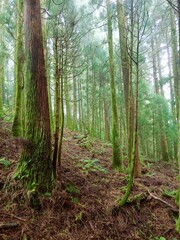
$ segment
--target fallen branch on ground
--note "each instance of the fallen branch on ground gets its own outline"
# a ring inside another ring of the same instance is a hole
[[[159,197],[150,192],[150,190],[145,186],[144,186],[141,184],[135,183],[143,189],[147,191],[150,196],[156,200],[157,200],[165,204],[171,208],[174,212],[178,211],[178,209],[175,209],[177,208],[166,201]]]
[[[10,222],[8,223],[0,223],[0,229],[6,229],[18,227],[20,224],[16,222]]]

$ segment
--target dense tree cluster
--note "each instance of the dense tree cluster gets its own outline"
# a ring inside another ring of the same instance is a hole
[[[31,201],[35,204],[39,193],[51,191],[61,163],[61,152],[64,127],[83,132],[89,135],[112,143],[113,154],[112,167],[121,171],[127,170],[130,175],[127,191],[124,196],[119,202],[120,207],[126,201],[130,192],[134,177],[141,177],[141,166],[146,159],[169,162],[176,161],[180,169],[180,126],[179,115],[180,99],[179,94],[180,90],[179,77],[180,58],[178,50],[180,46],[180,1],[174,1],[116,0],[96,0],[89,1],[55,0],[0,0],[0,117],[13,122],[12,127],[12,135],[23,139],[24,145],[15,177],[25,180],[27,189],[33,193]],[[180,217],[176,226],[180,232]],[[180,205],[180,198],[177,197]]]

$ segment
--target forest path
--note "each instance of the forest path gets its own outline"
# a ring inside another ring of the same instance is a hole
[[[65,130],[63,141],[62,166],[55,188],[51,197],[42,197],[41,201],[43,207],[42,211],[38,212],[31,209],[27,203],[27,195],[20,183],[14,182],[8,182],[14,171],[17,161],[21,143],[19,139],[14,140],[10,136],[10,125],[0,122],[0,159],[11,161],[11,166],[5,168],[1,162],[0,167],[0,239],[10,239],[14,240],[19,239],[30,239],[39,240],[43,239],[82,240],[90,239],[109,240],[157,239],[178,240],[180,237],[175,230],[175,223],[174,218],[177,214],[177,209],[174,200],[171,196],[177,188],[177,170],[175,164],[158,163],[144,164],[142,178],[135,180],[132,193],[129,202],[117,212],[112,214],[113,207],[117,204],[117,200],[123,195],[127,182],[127,178],[125,174],[116,172],[111,168],[111,159],[112,155],[110,145],[99,140],[86,137],[79,133]],[[14,226],[1,225],[11,223],[17,224]]]

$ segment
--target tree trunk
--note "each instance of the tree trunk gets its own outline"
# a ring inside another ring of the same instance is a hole
[[[90,133],[90,108],[89,104],[90,106],[89,95],[89,61],[87,58],[87,62],[86,77],[86,124],[88,133]]]
[[[23,68],[24,60],[23,45],[23,41],[22,36],[23,38],[22,27],[23,20],[22,19],[23,4],[23,0],[18,0],[20,1],[17,1],[17,19],[16,39],[16,43],[15,70],[15,77],[16,91],[15,108],[14,121],[13,119],[12,132],[13,136],[19,137],[17,136],[22,136],[23,131],[22,126],[22,106],[23,96],[22,92],[24,87],[23,78]]]
[[[74,74],[73,76],[73,129],[76,130],[77,130],[77,124],[78,126],[77,119],[77,87],[76,78]]]
[[[95,97],[96,89],[96,83],[95,78],[95,74],[93,71],[92,75],[93,73],[92,79],[93,77],[92,90],[92,112],[91,116],[92,114],[91,127],[91,136],[95,136],[95,99],[96,95]]]
[[[0,66],[0,119],[3,118],[3,92],[4,76],[4,56],[3,52],[0,52],[0,59],[1,57]],[[3,33],[3,27],[1,27],[0,32],[0,43],[3,47],[4,44]],[[3,11],[3,4],[2,0],[0,0],[0,13],[4,12]]]
[[[139,40],[140,39],[139,32],[139,19],[138,17],[138,21],[137,26],[138,24],[137,31],[137,39],[138,39],[136,51],[136,99],[135,116],[135,132],[134,136],[135,140],[134,147],[134,161],[133,159],[134,165],[134,178],[141,177],[141,164],[139,156],[139,151],[138,134],[138,122],[139,104],[139,99],[138,101],[139,93],[139,43],[140,45]]]
[[[178,111],[177,117],[178,115],[177,119],[178,125],[178,163],[179,175],[178,179],[179,183],[179,187],[177,195],[178,199],[179,213],[178,219],[176,223],[176,228],[179,233],[180,233],[180,87],[179,80],[178,78],[178,82],[177,97],[177,105],[178,109],[177,113]],[[178,44],[180,48],[180,0],[178,0],[178,20],[179,40]],[[178,66],[178,70],[180,67],[180,50],[179,53],[178,58],[179,62],[178,60],[179,65]]]
[[[113,168],[120,168],[122,171],[123,167],[122,157],[121,154],[119,140],[120,140],[119,135],[119,126],[117,110],[116,95],[115,79],[114,74],[114,62],[113,57],[114,59],[113,52],[113,43],[112,24],[112,18],[110,8],[110,0],[106,0],[107,12],[108,33],[108,42],[109,56],[110,76],[111,95],[112,113],[112,131],[113,155],[113,162],[112,164]]]
[[[55,66],[55,87],[54,104],[54,108],[55,122],[55,126],[54,143],[53,161],[53,169],[54,175],[56,178],[58,154],[59,143],[60,117],[60,78],[59,69],[58,44],[58,34],[59,33],[55,32],[54,43],[54,48]]]
[[[45,65],[43,47],[42,31],[40,9],[40,1],[34,0],[24,0],[25,36],[25,50],[27,59],[26,92],[26,124],[27,122],[26,131],[26,140],[24,140],[24,147],[21,155],[19,164],[16,172],[16,176],[25,180],[27,190],[29,190],[32,194],[30,201],[33,207],[40,204],[37,200],[39,193],[51,192],[53,187],[53,171],[51,155],[51,145],[50,122],[47,85],[47,80],[45,72]]]
[[[178,90],[179,72],[179,67],[178,60],[179,62],[178,55],[178,49],[177,36],[176,23],[174,14],[172,9],[170,7],[170,11],[171,29],[171,36],[172,58],[173,71],[174,87],[175,98],[176,114],[177,117],[178,113]]]
[[[165,133],[165,126],[163,116],[162,109],[160,105],[158,105],[157,108],[160,119],[159,124],[161,125],[159,125],[161,132],[161,147],[162,159],[167,162],[169,161],[169,155],[168,150],[167,139]],[[155,90],[156,95],[160,95],[159,85],[157,73],[157,68],[156,57],[154,56],[155,52],[154,46],[154,42],[153,37],[151,41],[153,64],[153,74]]]
[[[121,55],[122,69],[123,78],[124,88],[125,105],[126,113],[126,124],[128,130],[128,124],[129,106],[129,88],[130,68],[130,64],[127,47],[127,31],[125,21],[125,17],[124,12],[123,5],[121,0],[117,0],[117,7],[118,25],[119,34],[120,48]]]
[[[171,108],[173,119],[173,125],[174,129],[176,129],[177,123],[176,118],[176,114],[175,97],[173,85],[172,77],[171,62],[170,49],[168,45],[167,46],[167,52],[168,60],[169,76],[169,84],[170,88],[171,104]],[[173,143],[173,154],[172,158],[176,159],[177,162],[177,151],[178,143],[177,145],[178,140],[176,136]],[[166,40],[167,44],[169,42],[168,33],[166,35]]]

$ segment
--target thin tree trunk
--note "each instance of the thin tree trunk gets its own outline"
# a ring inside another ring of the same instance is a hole
[[[1,54],[0,69],[0,119],[3,118],[3,92],[4,88],[3,90],[4,80],[4,58],[3,53],[0,53]],[[1,27],[0,32],[0,44],[3,46],[4,45],[3,28],[4,27]],[[4,1],[0,0],[0,13],[3,13],[3,2]]]
[[[23,45],[23,41],[22,36],[23,38],[22,27],[23,20],[22,19],[23,4],[23,0],[19,0],[18,2],[17,0],[17,19],[16,39],[16,43],[15,70],[15,80],[16,88],[15,111],[13,123],[12,128],[12,132],[13,136],[19,137],[17,136],[22,136],[23,132],[22,123],[22,103],[23,99],[22,96],[22,92],[24,87],[23,78],[23,68],[24,60]]]
[[[55,87],[54,106],[55,124],[54,144],[53,161],[53,169],[54,175],[56,178],[57,172],[57,163],[59,148],[59,139],[60,115],[60,83],[59,69],[58,44],[58,34],[59,33],[55,32],[54,43],[54,48],[55,66]]]
[[[179,175],[178,179],[179,183],[179,187],[177,195],[178,204],[179,208],[179,214],[178,219],[176,223],[176,228],[179,233],[180,233],[180,85],[178,80],[177,98],[177,106],[178,110],[177,113],[178,111],[177,117],[178,115],[177,119],[178,125],[178,163]],[[180,0],[178,0],[178,20],[179,40],[178,44],[180,49]],[[179,59],[179,63],[178,70],[180,67],[180,52],[179,50],[178,61]]]
[[[95,77],[95,73],[93,71],[93,77],[92,92],[92,112],[91,116],[92,114],[91,127],[91,136],[95,136],[95,99],[96,85]]]
[[[117,7],[118,25],[119,37],[120,45],[121,59],[122,65],[122,69],[124,88],[125,105],[126,113],[126,124],[128,130],[128,128],[129,104],[129,90],[130,82],[129,84],[130,78],[130,64],[127,47],[127,30],[125,21],[125,17],[124,13],[123,4],[121,0],[117,0]]]
[[[169,156],[167,143],[167,139],[165,133],[165,129],[163,117],[162,109],[160,105],[157,106],[157,107],[160,119],[159,124],[161,125],[159,125],[161,132],[161,150],[162,158],[163,160],[168,162],[169,160]],[[159,86],[158,78],[157,73],[157,66],[156,59],[154,55],[154,50],[155,52],[154,45],[154,41],[152,37],[151,45],[152,49],[153,63],[153,74],[155,90],[156,95],[160,95]]]
[[[77,130],[77,85],[75,76],[73,74],[73,126],[74,130]]]
[[[111,95],[112,113],[112,125],[113,149],[113,162],[112,164],[113,168],[118,168],[122,170],[123,168],[123,163],[120,149],[119,138],[119,126],[117,110],[116,95],[115,79],[114,74],[114,62],[113,57],[114,59],[113,48],[113,42],[112,23],[112,18],[110,8],[110,0],[106,0],[107,13],[108,33],[108,44],[109,56],[110,76]]]

